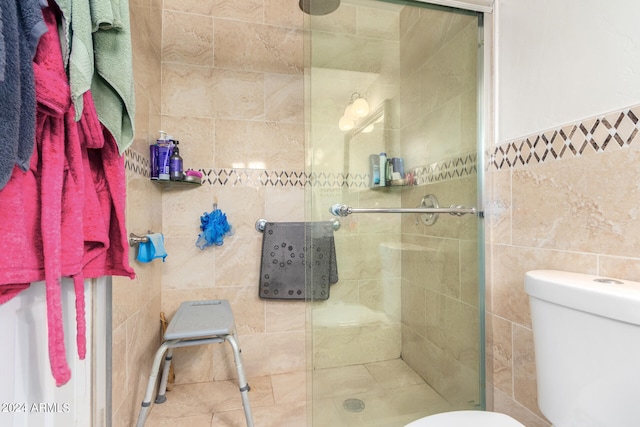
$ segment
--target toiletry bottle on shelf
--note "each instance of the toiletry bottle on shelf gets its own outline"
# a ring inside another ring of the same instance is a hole
[[[174,141],[173,151],[170,158],[170,179],[173,181],[181,181],[184,179],[183,170],[183,160],[179,153],[179,149],[178,147],[179,141]]]
[[[150,150],[150,180],[157,180],[159,171],[158,166],[158,146],[156,142],[155,142],[149,146]]]
[[[380,166],[379,162],[380,160],[379,155],[375,154],[371,154],[369,159],[370,165],[370,173],[371,181],[370,186],[372,187],[380,185]]]
[[[392,162],[393,172],[399,173],[401,178],[404,178],[404,168],[403,159],[401,158],[391,158]]]
[[[167,137],[166,132],[160,130],[160,136],[157,142],[158,148],[158,180],[170,180],[170,166],[171,146]]]
[[[386,185],[387,163],[387,157],[385,152],[381,152],[379,156],[379,164],[380,182],[380,186],[384,186]]]

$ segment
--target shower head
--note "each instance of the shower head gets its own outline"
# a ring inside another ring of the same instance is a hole
[[[299,0],[299,6],[302,11],[310,15],[317,16],[326,15],[333,12],[338,8],[340,4],[340,0]]]

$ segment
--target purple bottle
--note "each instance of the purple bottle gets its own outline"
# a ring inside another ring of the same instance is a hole
[[[158,163],[158,145],[154,143],[154,144],[150,145],[150,180],[157,180],[159,172]]]
[[[170,180],[170,166],[169,162],[171,154],[171,146],[167,143],[160,144],[159,142],[158,147],[158,180],[163,180],[167,181]]]

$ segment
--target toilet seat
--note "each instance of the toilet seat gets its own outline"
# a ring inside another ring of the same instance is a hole
[[[452,412],[440,413],[422,418],[408,424],[404,427],[526,427],[514,419],[505,414],[486,411],[454,411]]]

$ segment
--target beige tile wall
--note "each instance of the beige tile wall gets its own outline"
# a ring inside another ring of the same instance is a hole
[[[401,15],[400,64],[401,97],[400,118],[402,133],[402,149],[407,155],[407,168],[426,165],[476,150],[475,120],[477,71],[476,66],[477,20],[475,16],[455,14],[448,11],[423,8],[406,8]]]
[[[638,190],[640,152],[636,138],[639,107],[632,107],[596,118],[591,118],[496,147],[490,166],[491,192],[488,205],[491,269],[488,328],[492,335],[491,359],[495,410],[511,414],[527,426],[549,426],[537,407],[535,365],[529,305],[523,282],[525,272],[534,269],[554,269],[640,281]]]
[[[215,0],[210,2],[192,1],[164,1],[162,42],[162,93],[161,108],[163,129],[179,140],[185,168],[212,170],[233,170],[236,175],[248,174],[254,176],[265,170],[304,172],[303,63],[303,15],[296,2],[282,0],[256,1]],[[306,370],[304,301],[282,302],[265,301],[257,298],[262,236],[255,229],[255,221],[262,217],[272,221],[304,221],[304,190],[302,185],[265,185],[253,180],[224,185],[214,179],[201,187],[163,190],[162,199],[162,221],[168,255],[162,270],[162,310],[171,316],[183,300],[223,298],[230,299],[239,333],[247,375],[251,377]],[[226,345],[175,350],[176,383],[202,382],[227,379],[236,376],[232,356]],[[233,228],[233,235],[225,237],[223,246],[200,249],[195,246],[202,213],[212,211],[214,202],[225,213]]]
[[[136,252],[133,248],[130,252],[130,263],[137,275],[134,280],[118,277],[113,277],[112,298],[112,425],[130,427],[136,420],[148,378],[151,360],[160,341],[160,330],[159,326],[161,267],[158,261],[144,265],[135,261]],[[148,147],[150,135],[154,134],[160,122],[160,34],[161,10],[157,2],[131,1],[130,6],[136,99],[136,133],[133,145],[125,154],[127,189],[126,221],[129,233],[146,234],[148,230],[162,231],[161,193],[148,179]]]

